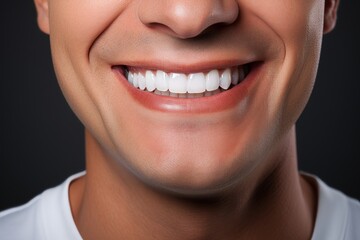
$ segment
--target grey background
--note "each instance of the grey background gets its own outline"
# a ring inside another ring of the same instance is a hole
[[[13,0],[2,3],[0,18],[1,31],[0,99],[0,210],[26,202],[45,189],[59,184],[69,175],[84,169],[83,134],[82,126],[71,111],[63,98],[56,81],[52,67],[48,37],[40,32],[36,25],[36,16],[32,1]],[[298,123],[298,152],[300,169],[318,175],[330,185],[360,200],[359,175],[360,150],[358,140],[360,133],[360,88],[359,84],[360,52],[359,2],[342,0],[340,9],[338,25],[335,31],[325,37],[317,82],[309,103]]]

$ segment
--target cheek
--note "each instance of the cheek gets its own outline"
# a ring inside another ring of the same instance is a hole
[[[282,42],[283,48],[285,52],[283,59],[280,59],[279,65],[280,67],[273,77],[268,77],[271,81],[263,85],[263,94],[268,93],[268,98],[269,116],[279,115],[280,119],[281,125],[289,126],[295,122],[303,109],[308,99],[312,89],[316,74],[320,51],[322,37],[324,4],[323,1],[312,0],[300,1],[281,1],[276,1],[248,1],[249,10],[255,15],[275,33]]]
[[[243,4],[247,6],[245,10],[251,12],[266,24],[287,44],[296,44],[303,41],[315,32],[317,32],[323,27],[323,1],[313,0],[298,1],[296,0],[288,0],[266,1],[268,0],[256,1],[246,0],[247,2]]]
[[[94,89],[91,84],[95,84],[99,79],[91,72],[89,54],[97,39],[126,7],[130,0],[105,0],[101,1],[95,0],[79,0],[75,1],[71,0],[62,0],[60,1],[49,1],[50,29],[50,39],[53,61],[59,84],[67,101],[75,113],[86,126],[91,129],[95,127],[101,129],[103,125],[102,120],[94,103],[94,99],[97,95],[90,89]],[[97,129],[91,132],[104,132]]]
[[[309,1],[309,2],[304,9],[303,13],[299,13],[293,18],[299,20],[294,22],[290,29],[284,28],[284,29],[289,35],[288,42],[286,46],[287,50],[287,55],[285,61],[288,60],[289,69],[293,69],[289,83],[287,85],[287,92],[285,99],[284,112],[290,113],[294,114],[289,117],[288,121],[296,121],[306,104],[311,94],[316,76],[320,54],[321,44],[323,33],[323,10],[322,1]]]
[[[100,1],[90,0],[92,1],[81,1],[64,0],[62,1],[50,1],[49,5],[50,17],[50,26],[51,34],[61,34],[62,38],[70,42],[76,42],[83,45],[78,45],[77,47],[83,48],[91,46],[95,40],[111,23],[124,9],[127,1],[108,0]]]

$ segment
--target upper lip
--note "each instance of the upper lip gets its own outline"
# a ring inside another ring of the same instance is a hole
[[[184,64],[173,62],[166,62],[158,61],[150,62],[132,61],[124,63],[118,64],[113,64],[112,67],[121,67],[125,69],[129,69],[129,68],[141,70],[161,70],[166,72],[183,73],[190,73],[205,72],[210,71],[214,69],[218,69],[219,70],[239,66],[249,64],[256,61],[254,60],[249,60],[245,61],[237,60],[227,60],[223,61],[217,60],[219,61],[194,62],[191,62]]]

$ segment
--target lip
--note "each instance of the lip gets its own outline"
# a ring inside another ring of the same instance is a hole
[[[205,97],[195,98],[176,98],[168,96],[157,95],[150,92],[140,90],[130,85],[125,76],[124,69],[120,66],[113,66],[112,69],[116,76],[116,77],[125,88],[129,92],[133,99],[143,106],[151,110],[172,113],[210,113],[223,111],[235,107],[243,101],[247,95],[261,68],[262,62],[253,62],[251,65],[251,70],[244,80],[242,82],[230,89],[214,95]],[[155,68],[147,68],[151,70]]]

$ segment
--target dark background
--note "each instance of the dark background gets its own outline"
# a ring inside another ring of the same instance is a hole
[[[12,0],[2,2],[0,21],[1,31],[0,95],[0,210],[24,203],[47,188],[60,184],[69,175],[84,169],[83,134],[82,126],[68,107],[57,85],[51,62],[48,37],[37,29],[35,11],[31,0]],[[317,175],[330,185],[360,200],[360,149],[359,145],[360,125],[360,70],[360,30],[358,17],[360,13],[359,1],[342,0],[337,27],[334,32],[325,36],[318,78],[310,102],[298,123],[298,152],[300,169]]]

